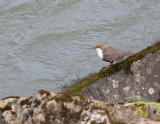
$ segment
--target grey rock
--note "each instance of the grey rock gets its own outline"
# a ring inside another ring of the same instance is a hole
[[[154,119],[158,121],[160,121],[160,112],[158,111],[157,110],[157,105],[156,107],[153,103],[152,105],[146,107],[146,110],[150,116],[150,117],[153,121]]]
[[[96,101],[85,98],[87,97],[79,96],[74,96],[66,94],[51,93],[47,91],[42,90],[32,95],[27,97],[15,98],[11,98],[9,97],[0,101],[0,107],[1,111],[3,108],[2,117],[0,120],[1,122],[4,120],[10,124],[62,124],[79,124],[87,122],[98,121],[96,122],[102,123],[109,122],[107,115],[104,108],[102,108],[107,105],[106,104],[102,102],[98,102],[98,106]],[[8,109],[4,110],[5,107],[8,106],[12,109]],[[94,108],[99,106],[100,107],[99,104],[102,106],[101,108],[97,109],[99,108],[94,109]],[[106,113],[104,115],[100,116],[100,112]]]
[[[4,118],[1,112],[0,113],[0,124],[8,124],[4,119]]]
[[[91,97],[97,100],[100,100],[112,103],[122,102],[139,101],[139,100],[146,101],[155,101],[159,98],[158,92],[160,89],[160,50],[153,53],[149,53],[144,57],[140,60],[134,62],[131,66],[131,70],[133,73],[133,75],[129,74],[127,74],[122,70],[110,76],[99,80],[87,87],[86,87],[82,90],[82,94],[88,97]]]
[[[32,95],[27,97],[15,98],[7,98],[0,101],[0,111],[1,109],[0,117],[0,121],[2,124],[6,124],[2,122],[6,122],[10,124],[91,124],[89,123],[103,124],[122,123],[133,124],[150,121],[153,119],[156,121],[158,121],[160,117],[160,114],[158,110],[154,105],[155,104],[149,105],[148,104],[146,111],[144,112],[150,112],[150,114],[147,118],[140,114],[137,114],[137,105],[121,104],[109,104],[105,102],[100,101],[87,98],[83,96],[56,93],[52,93],[47,91],[42,90]],[[7,105],[9,109],[5,109]]]

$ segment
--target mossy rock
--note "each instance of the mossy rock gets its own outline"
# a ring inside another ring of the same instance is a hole
[[[81,80],[73,86],[72,86],[65,92],[70,93],[75,93],[73,94],[81,93],[81,91],[83,88],[88,86],[92,84],[98,80],[100,79],[111,75],[122,70],[124,70],[126,73],[131,74],[132,74],[132,70],[131,72],[130,68],[133,62],[138,61],[136,60],[141,60],[145,55],[149,53],[153,53],[159,50],[160,50],[160,41],[156,43],[155,44],[150,46],[139,52],[132,55],[125,59],[121,62],[114,64],[109,68],[105,68],[105,67],[100,70],[100,72],[96,73]]]
[[[0,109],[1,113],[2,112],[9,110],[13,110],[12,109],[10,106],[6,105],[5,107],[1,108]]]
[[[74,86],[70,87],[67,92],[68,93],[72,93],[76,94],[80,92],[81,90],[82,89],[87,86],[91,84],[100,79],[100,74],[98,73],[95,74],[89,77],[85,78],[80,81]]]
[[[154,105],[159,113],[160,111],[160,103],[148,102],[149,103],[145,102],[136,102],[134,103],[126,103],[127,106],[136,106],[137,114],[142,116],[145,117],[149,117],[149,114],[146,110],[147,106]]]

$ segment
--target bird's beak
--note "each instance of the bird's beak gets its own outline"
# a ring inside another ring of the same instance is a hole
[[[93,47],[93,49],[96,49],[96,47]]]

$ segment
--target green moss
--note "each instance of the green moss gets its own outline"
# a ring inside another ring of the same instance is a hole
[[[39,90],[39,92],[41,95],[46,94],[47,97],[48,95],[49,97],[50,93],[49,91],[41,90],[43,89]]]
[[[12,109],[10,106],[6,105],[5,107],[1,108],[0,109],[1,113],[2,112],[9,110],[13,110]]]
[[[31,106],[31,102],[29,101],[29,97],[28,99],[22,100],[20,103],[21,106],[26,105]]]
[[[146,111],[146,106],[143,104],[139,105],[137,107],[137,113],[138,115],[142,115],[144,117],[148,117],[149,116],[147,112]]]
[[[78,112],[71,112],[71,110],[67,108],[63,103],[62,106],[61,106],[63,111],[59,113],[64,119],[64,121],[66,124],[70,124],[72,121],[70,120],[80,120],[81,116],[82,110]]]
[[[34,102],[35,106],[36,107],[40,105],[41,103],[41,101],[36,99]]]
[[[112,121],[111,124],[125,124],[127,123],[116,122]]]
[[[55,100],[60,106],[61,104],[62,112],[61,110],[58,114],[63,118],[65,123],[68,124],[69,124],[71,119],[75,120],[79,120],[81,116],[82,110],[77,113],[72,113],[64,104],[64,102],[72,102],[72,98],[70,97],[74,96],[67,93],[63,93],[65,94],[60,94],[57,96],[55,96],[49,99],[49,101],[51,100]],[[43,109],[46,116],[45,117],[46,122],[47,124],[50,123],[51,118],[52,120],[51,115],[53,111],[52,110],[47,108],[47,107],[45,102],[42,106]]]
[[[67,92],[70,93],[79,93],[81,89],[87,86],[88,86],[93,83],[99,79],[100,79],[100,77],[99,73],[97,73],[95,74],[90,77],[85,78],[78,83],[74,86],[70,88],[69,88]]]
[[[103,78],[111,75],[115,73],[121,71],[119,70],[124,70],[127,74],[129,74],[127,73],[132,74],[132,70],[131,72],[130,67],[132,64],[132,63],[143,58],[147,53],[153,53],[157,51],[158,50],[160,50],[160,41],[155,44],[151,46],[150,46],[143,50],[137,53],[132,55],[125,59],[121,62],[114,64],[109,68],[107,68],[105,67],[100,70],[100,72],[88,77],[81,80],[76,84],[68,89],[67,92],[70,93],[80,93],[83,88],[90,85],[91,84],[95,82],[101,78]]]
[[[42,109],[44,109],[45,111],[46,107],[46,101],[43,105],[42,103]]]
[[[159,99],[158,97],[157,102],[159,102],[160,104],[160,90],[158,91]]]
[[[60,101],[65,102],[63,101],[67,102],[67,101],[71,102],[72,101],[71,96],[67,93],[66,93],[61,96],[56,97],[58,96],[56,96],[51,99],[51,100],[54,99],[55,99],[56,102]]]
[[[47,112],[47,110],[46,103],[47,105],[46,101],[43,105],[42,103],[42,108],[45,114],[44,113],[45,117],[45,122],[46,120],[45,124],[49,124],[49,121],[50,117]]]
[[[144,117],[148,117],[149,116],[146,110],[146,107],[150,105],[156,105],[154,106],[158,109],[156,110],[160,112],[160,103],[148,102],[149,103],[145,102],[136,102],[134,103],[126,103],[126,105],[131,106],[136,106],[137,114],[143,116]]]
[[[30,116],[33,117],[33,110],[30,110],[29,113]]]
[[[11,112],[12,115],[16,115],[16,112],[12,111]]]
[[[160,112],[160,102],[159,104],[155,104],[156,107],[159,112]]]
[[[72,98],[72,96],[76,96],[74,95],[78,96],[82,97],[80,98],[84,100],[87,98],[85,96],[78,94],[62,93],[61,95],[57,96],[55,96],[49,99],[49,101],[54,100],[57,102],[60,102],[58,101],[63,102],[69,102],[73,101]],[[75,104],[79,104],[79,101],[75,100],[74,102]]]
[[[97,122],[95,121],[91,121],[91,124],[97,124]]]

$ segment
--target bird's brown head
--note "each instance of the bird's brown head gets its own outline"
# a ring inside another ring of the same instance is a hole
[[[102,44],[98,44],[94,47],[93,48],[93,49],[100,48],[101,49],[106,45]]]

